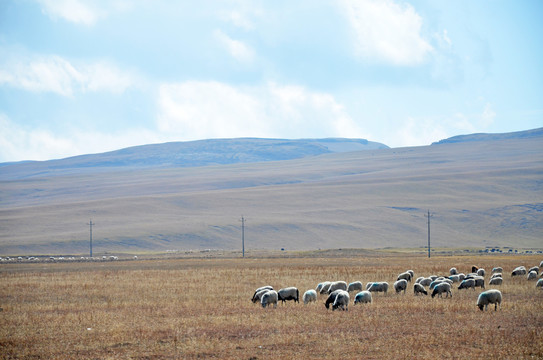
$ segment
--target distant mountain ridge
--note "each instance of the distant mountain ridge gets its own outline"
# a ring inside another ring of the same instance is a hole
[[[455,143],[465,142],[488,141],[504,140],[519,139],[523,139],[539,137],[543,137],[543,128],[538,128],[535,129],[523,131],[504,133],[477,133],[465,135],[461,135],[455,136],[432,143],[432,145],[446,144]]]
[[[88,170],[98,171],[106,169],[131,167],[136,168],[193,167],[216,165],[288,160],[325,154],[365,150],[385,149],[390,148],[383,144],[362,139],[329,138],[323,139],[300,139],[296,140],[282,139],[248,138],[235,138],[231,139],[215,139],[181,142],[174,142],[136,146],[104,153],[83,155],[56,160],[42,161],[28,161],[17,163],[3,164],[4,174],[11,173],[16,179],[46,173],[60,173],[64,174],[71,171],[82,171]]]

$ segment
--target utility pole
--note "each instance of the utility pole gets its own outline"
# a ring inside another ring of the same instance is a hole
[[[244,247],[244,232],[245,224],[245,220],[243,216],[243,214],[241,218],[242,226],[242,257],[244,257],[245,250]]]
[[[92,250],[92,226],[96,224],[92,222],[92,218],[89,223],[87,225],[91,226],[90,227],[90,255],[91,259],[93,257]]]
[[[432,257],[431,256],[430,238],[430,218],[434,215],[431,215],[429,209],[427,215],[425,213],[425,217],[427,217],[428,221],[428,258]]]

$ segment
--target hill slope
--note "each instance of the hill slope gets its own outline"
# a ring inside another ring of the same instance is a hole
[[[287,249],[407,247],[418,247],[426,245],[426,210],[432,211],[432,242],[434,246],[480,247],[489,246],[542,247],[543,219],[543,136],[449,143],[432,146],[323,154],[288,160],[191,167],[164,166],[152,167],[100,167],[99,171],[66,169],[61,173],[30,174],[10,167],[0,168],[0,254],[41,253],[81,254],[88,252],[88,220],[97,223],[93,230],[94,252],[209,248],[236,249],[240,247],[241,227],[239,220],[242,214],[247,218],[245,237],[247,249]]]

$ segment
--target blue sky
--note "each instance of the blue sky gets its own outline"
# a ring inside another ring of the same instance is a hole
[[[394,147],[426,145],[450,136],[478,132],[508,132],[543,127],[543,0],[511,1],[396,1],[390,0],[284,1],[34,0],[0,1],[0,161],[41,160],[107,151],[141,144],[214,138],[245,137],[302,138],[339,137],[364,138]]]

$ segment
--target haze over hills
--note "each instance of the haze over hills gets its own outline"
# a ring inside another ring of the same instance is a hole
[[[239,249],[241,232],[239,220],[242,214],[247,218],[246,245],[248,249],[285,249],[418,247],[426,245],[426,210],[432,211],[432,242],[434,246],[463,247],[505,246],[543,248],[543,129],[536,130],[506,134],[476,134],[453,138],[429,146],[391,149],[383,145],[362,140],[334,139],[314,140],[232,139],[150,145],[53,161],[4,164],[0,169],[0,254],[84,254],[88,252],[88,220],[97,223],[93,231],[95,253],[117,251],[162,251],[168,249]]]

